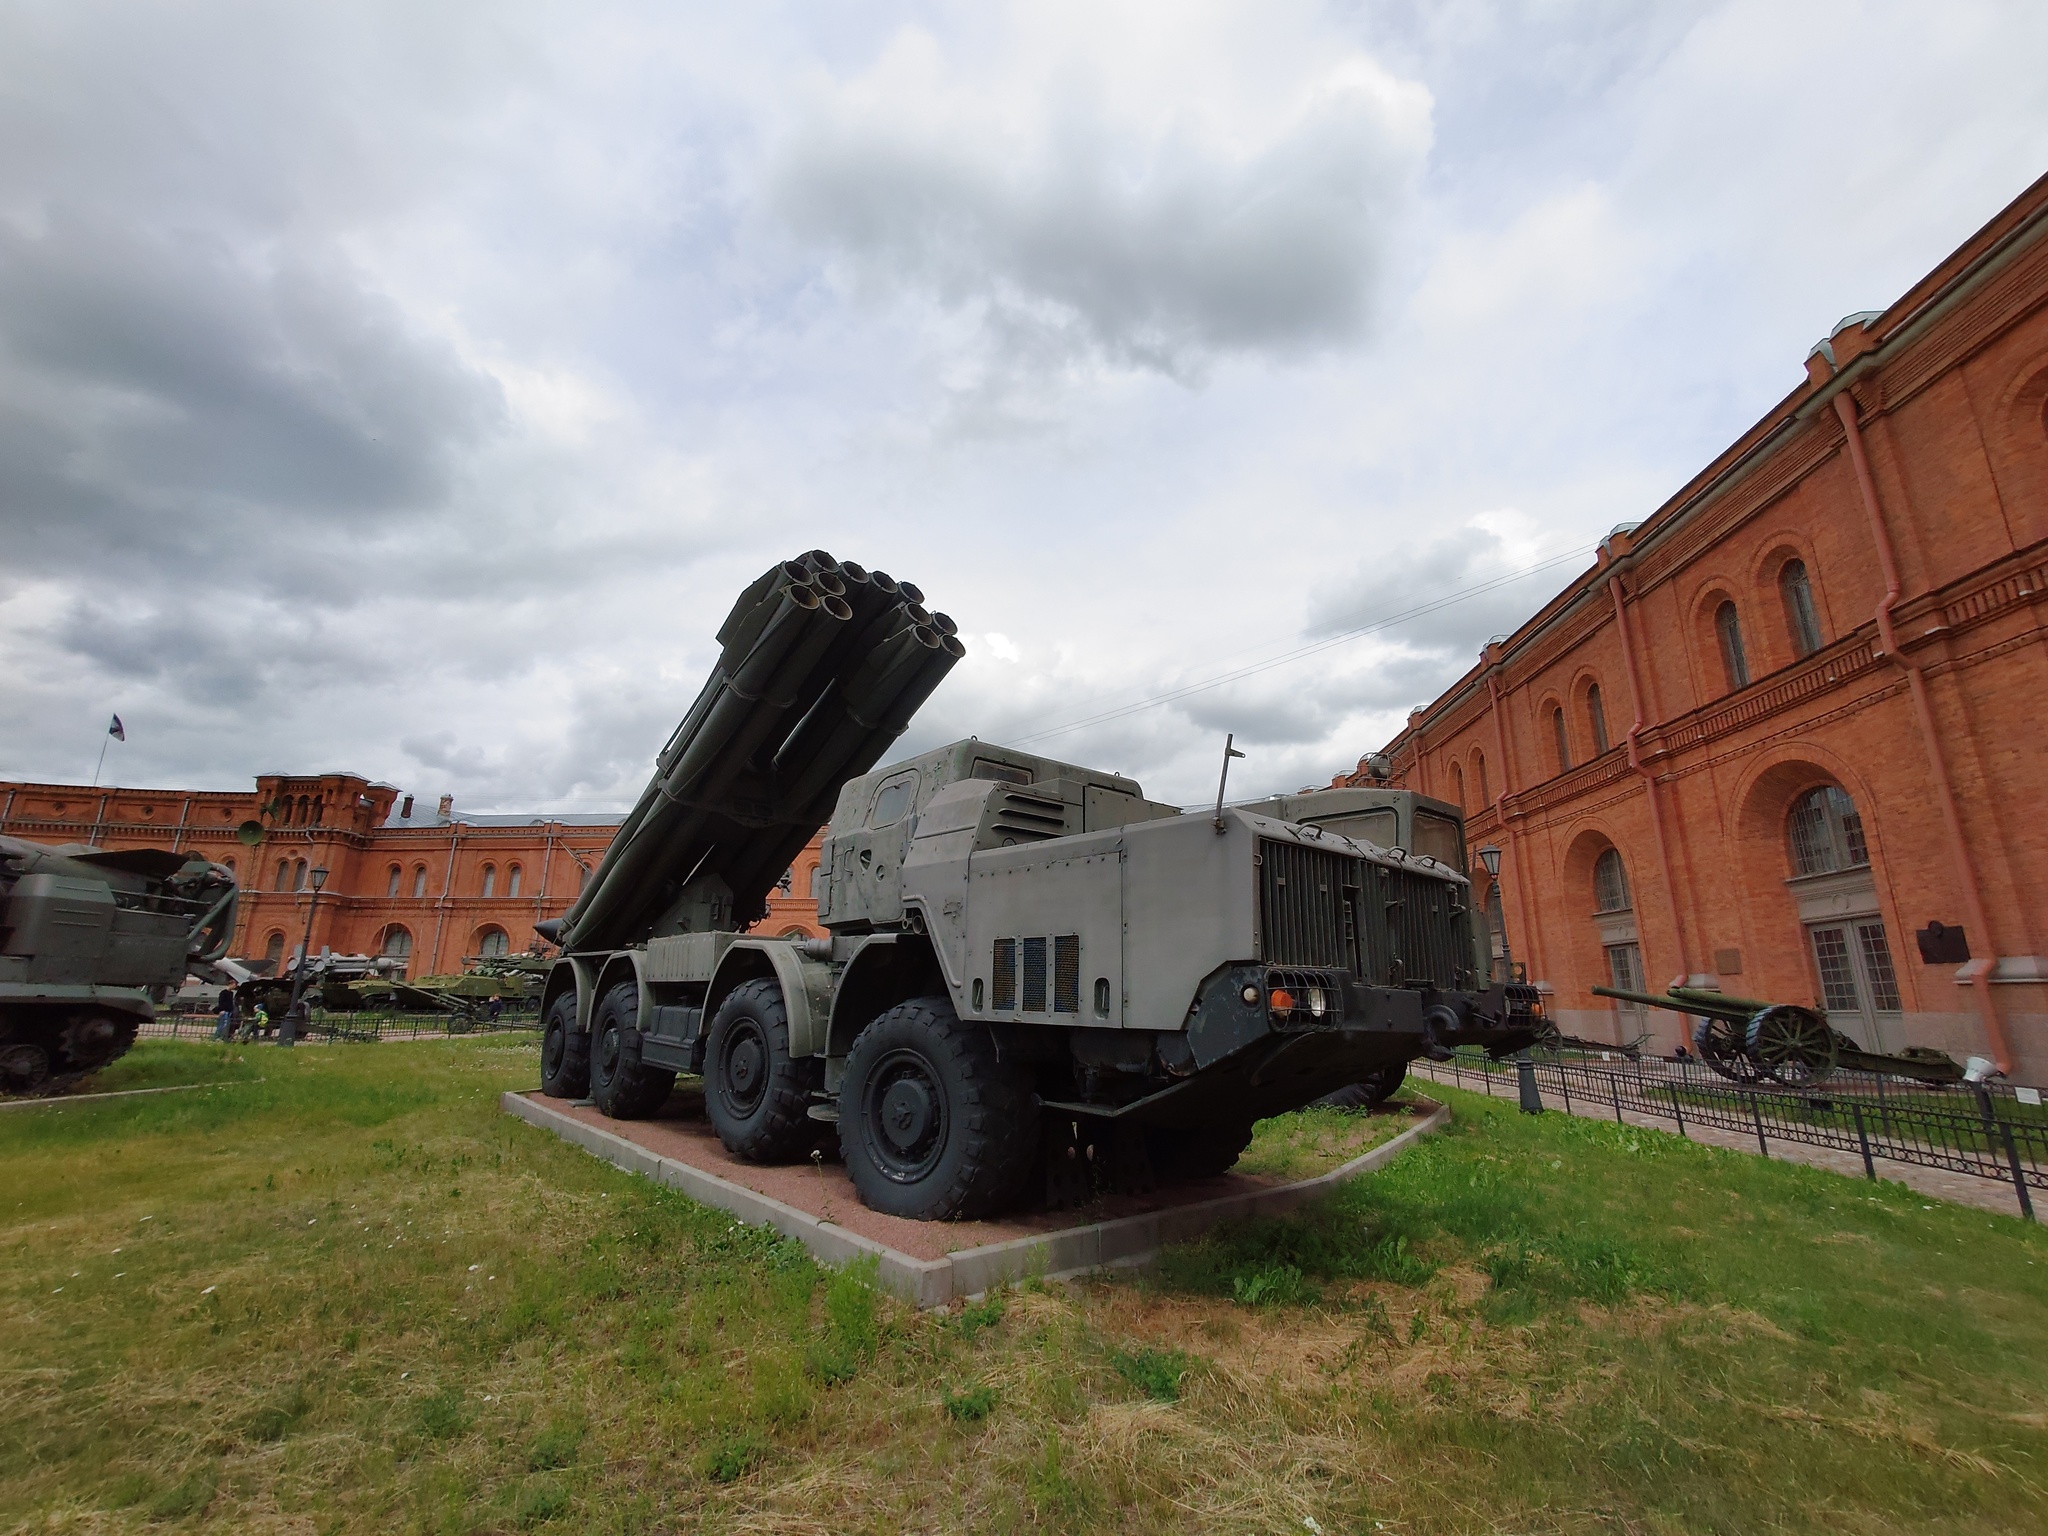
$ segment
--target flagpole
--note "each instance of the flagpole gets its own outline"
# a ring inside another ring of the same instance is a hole
[[[103,736],[102,747],[92,780],[91,787],[96,788],[98,778],[103,768],[108,743],[110,739],[110,733]]]

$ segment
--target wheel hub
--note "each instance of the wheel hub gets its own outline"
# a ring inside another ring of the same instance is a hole
[[[30,1044],[17,1044],[0,1050],[0,1085],[15,1091],[23,1091],[34,1088],[44,1081],[49,1071],[49,1060],[46,1052],[40,1047]]]
[[[884,1135],[898,1152],[908,1152],[929,1133],[934,1117],[933,1097],[926,1085],[914,1079],[904,1078],[893,1083],[884,1094],[880,1119]]]
[[[746,1038],[737,1044],[731,1054],[729,1065],[729,1075],[735,1088],[744,1094],[751,1091],[760,1075],[762,1064],[759,1042]]]

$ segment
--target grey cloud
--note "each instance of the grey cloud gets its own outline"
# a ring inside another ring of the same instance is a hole
[[[155,236],[112,221],[59,210],[35,233],[0,223],[0,410],[11,424],[0,457],[0,523],[22,568],[75,569],[85,557],[145,556],[157,566],[194,573],[225,543],[286,537],[316,524],[321,538],[343,542],[398,518],[433,515],[448,497],[455,456],[497,428],[504,410],[495,383],[463,366],[445,346],[411,333],[394,307],[367,290],[338,262],[289,256],[260,266],[201,236]]]
[[[1548,568],[1465,597],[1460,592],[1508,576],[1514,568],[1500,537],[1478,528],[1467,528],[1421,547],[1392,547],[1361,561],[1346,578],[1320,588],[1310,603],[1307,631],[1311,635],[1333,635],[1407,615],[1380,631],[1386,639],[1412,651],[1457,662],[1452,677],[1465,668],[1492,635],[1511,632],[1552,597],[1571,574],[1570,564]]]
[[[1290,354],[1356,339],[1367,326],[1387,232],[1417,157],[1375,93],[1355,88],[1333,90],[1274,140],[1251,154],[1234,156],[1184,135],[1135,149],[1100,115],[1070,100],[1051,104],[1041,142],[1023,149],[965,123],[896,121],[880,106],[830,102],[781,145],[769,172],[767,203],[799,235],[839,254],[865,283],[921,290],[949,309],[976,309],[1041,352],[1056,351],[1064,362],[1083,344],[1123,364],[1182,374],[1217,353]]]

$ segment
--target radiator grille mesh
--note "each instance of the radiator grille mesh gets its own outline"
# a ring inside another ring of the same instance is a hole
[[[1017,941],[1013,938],[999,938],[994,941],[992,977],[992,1007],[997,1010],[1015,1010],[1017,1002]]]
[[[1021,1012],[1042,1013],[1046,1011],[1047,993],[1047,940],[1041,936],[1022,939],[1023,961]]]
[[[1262,953],[1267,965],[1347,969],[1369,984],[1388,986],[1434,985],[1446,989],[1468,986],[1472,981],[1460,887],[1412,869],[1387,866],[1301,845],[1261,839],[1259,876]]]
[[[1078,935],[1064,935],[1053,938],[1053,1012],[1076,1014],[1080,1011],[1080,941]]]

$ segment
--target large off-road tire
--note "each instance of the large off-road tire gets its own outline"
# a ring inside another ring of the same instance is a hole
[[[857,1037],[848,1056],[839,1098],[841,1155],[858,1194],[868,1207],[893,1215],[926,1220],[973,1218],[990,1213],[1017,1199],[1036,1162],[1040,1141],[1034,1086],[1025,1068],[1000,1060],[987,1026],[961,1022],[948,998],[939,995],[901,1003],[873,1020]]]
[[[549,1007],[544,1027],[541,1064],[541,1086],[543,1093],[556,1098],[579,1099],[588,1096],[590,1084],[590,1036],[576,1028],[577,998],[572,991],[558,997]]]
[[[822,1127],[807,1117],[812,1094],[822,1083],[822,1062],[814,1058],[792,1059],[787,1012],[780,986],[774,979],[760,978],[741,984],[726,996],[715,1014],[706,1041],[704,1068],[706,1111],[726,1150],[749,1161],[768,1163],[801,1158],[816,1141]]]
[[[1155,1175],[1162,1182],[1218,1176],[1234,1166],[1253,1138],[1252,1122],[1237,1122],[1219,1126],[1191,1129],[1154,1127],[1147,1130],[1147,1141]]]
[[[1367,1109],[1385,1102],[1403,1085],[1407,1070],[1407,1062],[1394,1062],[1377,1069],[1356,1082],[1313,1101],[1313,1106],[1351,1109]]]
[[[643,1118],[665,1102],[673,1088],[676,1073],[644,1064],[640,1055],[641,1036],[637,1028],[638,990],[631,982],[613,987],[600,1002],[590,1035],[590,1097],[605,1115],[618,1119]]]

